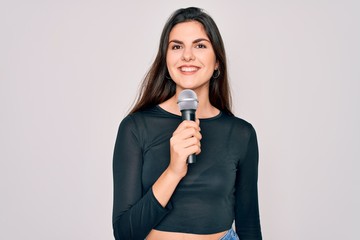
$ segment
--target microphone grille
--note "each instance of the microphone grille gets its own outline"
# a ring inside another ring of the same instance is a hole
[[[187,109],[191,109],[196,110],[198,106],[198,102],[196,93],[192,90],[188,89],[185,89],[179,94],[178,99],[178,104],[180,111]]]

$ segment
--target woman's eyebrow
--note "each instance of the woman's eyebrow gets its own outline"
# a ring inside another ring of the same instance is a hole
[[[198,43],[202,41],[205,41],[210,42],[208,39],[204,38],[200,38],[195,40],[194,39],[193,43]]]
[[[183,42],[179,40],[173,39],[175,40],[170,40],[169,43],[173,42],[179,44],[183,44]]]
[[[205,41],[210,42],[208,39],[204,38],[199,38],[195,40],[194,39],[193,43],[198,43],[202,41]],[[175,40],[170,40],[169,43],[173,42],[179,44],[183,44],[183,42],[179,40],[173,39]]]

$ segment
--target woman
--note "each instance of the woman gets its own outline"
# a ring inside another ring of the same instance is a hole
[[[113,220],[114,235],[116,239],[174,240],[181,239],[198,240],[239,239],[262,239],[260,227],[257,190],[258,152],[256,133],[251,124],[234,116],[231,111],[225,52],[221,36],[215,23],[210,16],[199,8],[178,9],[170,18],[163,29],[157,56],[150,70],[146,76],[137,102],[129,115],[121,122],[115,146],[113,163],[114,185],[114,197]],[[197,93],[199,103],[196,113],[197,121],[182,121],[177,102],[178,94],[185,89],[191,89]],[[197,154],[197,162],[193,164],[186,164],[187,157],[191,154]],[[235,219],[236,234],[231,228]]]

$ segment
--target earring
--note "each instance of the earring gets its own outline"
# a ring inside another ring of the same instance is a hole
[[[216,69],[214,72],[212,77],[215,79],[217,79],[220,75],[221,73],[219,69]]]

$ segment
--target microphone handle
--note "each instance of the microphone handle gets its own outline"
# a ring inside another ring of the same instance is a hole
[[[182,119],[184,120],[188,120],[195,121],[195,110],[193,109],[185,109],[181,111],[182,115]],[[196,155],[194,154],[192,154],[188,156],[187,163],[189,164],[196,163]]]

